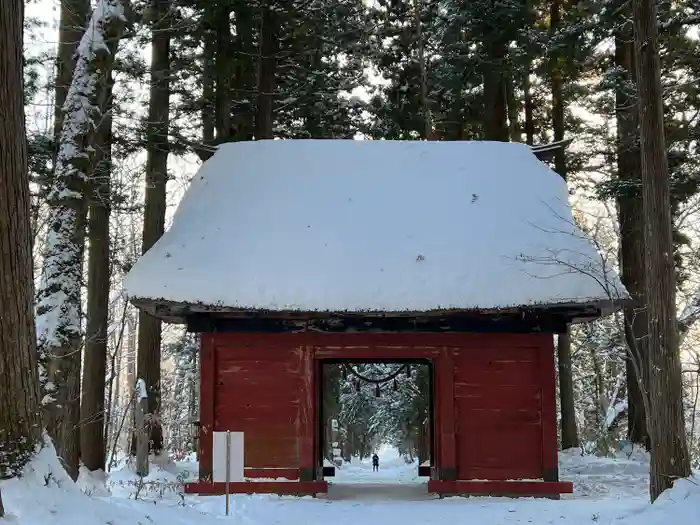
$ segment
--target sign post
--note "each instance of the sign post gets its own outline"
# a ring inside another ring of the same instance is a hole
[[[216,483],[223,483],[225,487],[226,505],[226,515],[230,514],[230,504],[231,482],[244,482],[244,436],[243,432],[230,431],[215,431],[213,434],[213,451],[212,480]]]

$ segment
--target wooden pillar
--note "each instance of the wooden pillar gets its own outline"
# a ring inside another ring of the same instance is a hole
[[[438,480],[453,481],[457,479],[457,463],[455,425],[454,357],[452,348],[443,348],[435,362],[436,374],[436,381],[437,405],[436,409],[437,429],[438,433],[436,437],[439,441],[437,467],[438,465]]]
[[[300,383],[299,420],[299,433],[298,443],[299,447],[300,481],[313,481],[316,477],[316,458],[314,449],[316,426],[316,417],[317,411],[316,402],[317,398],[315,366],[315,350],[313,346],[309,345],[299,348],[300,360]]]
[[[198,447],[199,467],[199,478],[201,482],[212,481],[214,414],[216,383],[216,358],[214,334],[204,332],[201,336],[200,375],[200,421]]]
[[[539,361],[541,384],[542,460],[542,475],[544,481],[553,482],[558,481],[558,449],[556,407],[556,382],[553,338],[547,334],[543,334],[540,345]]]

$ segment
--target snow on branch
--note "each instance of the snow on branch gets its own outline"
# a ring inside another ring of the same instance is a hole
[[[54,175],[47,199],[49,207],[41,279],[37,295],[37,333],[45,394],[45,401],[50,402],[52,398],[47,390],[53,390],[57,387],[46,376],[47,361],[57,356],[64,357],[72,351],[79,351],[78,344],[81,332],[81,283],[87,207],[86,194],[95,149],[93,145],[96,131],[102,117],[102,109],[105,105],[106,82],[112,67],[115,51],[124,26],[126,0],[99,0],[77,49],[75,70],[63,109],[63,123],[58,140],[58,149]]]
[[[599,241],[595,232],[588,232],[582,224],[561,215],[549,206],[545,204],[556,221],[561,224],[557,227],[545,227],[532,223],[532,227],[552,236],[552,245],[558,248],[541,247],[540,255],[520,254],[517,259],[524,262],[551,268],[550,278],[557,275],[570,274],[579,274],[585,276],[597,284],[611,302],[617,303],[621,300],[629,299],[629,295],[613,268],[606,249]],[[578,242],[570,243],[554,240],[558,236],[575,238]],[[594,250],[581,250],[581,245],[593,244]],[[532,272],[530,277],[537,278],[547,278]],[[567,246],[579,246],[575,251]]]

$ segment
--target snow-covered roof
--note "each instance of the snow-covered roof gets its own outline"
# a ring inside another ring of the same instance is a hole
[[[182,199],[169,230],[134,266],[124,282],[128,294],[138,302],[169,302],[248,310],[315,312],[423,312],[454,309],[467,310],[566,304],[592,304],[628,296],[616,274],[610,271],[589,239],[574,225],[565,182],[522,144],[479,141],[460,142],[318,140],[277,140],[225,144],[202,165]]]

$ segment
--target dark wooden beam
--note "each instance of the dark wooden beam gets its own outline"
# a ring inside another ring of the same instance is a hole
[[[512,480],[504,481],[490,480],[486,481],[476,480],[460,480],[454,481],[428,480],[428,492],[447,495],[451,494],[514,497],[544,497],[558,499],[560,494],[573,493],[573,484],[569,482],[559,482]]]
[[[458,315],[433,318],[375,317],[349,317],[326,319],[315,319],[295,320],[268,318],[244,318],[220,316],[202,313],[187,315],[187,331],[196,333],[227,332],[257,332],[278,333],[301,332],[309,330],[324,332],[368,332],[375,331],[398,332],[430,332],[435,333],[458,332],[485,333],[524,333],[543,332],[552,334],[565,332],[569,320],[565,315],[554,313],[528,314],[524,312],[515,312],[510,314],[496,316],[486,315]]]
[[[313,495],[321,493],[327,493],[328,489],[328,482],[324,481],[299,482],[259,481],[245,481],[243,482],[230,482],[228,488],[230,494],[269,494],[298,496],[309,495]],[[227,487],[225,482],[194,482],[184,484],[184,492],[188,494],[211,495],[221,495],[225,494]]]
[[[350,324],[362,325],[368,322],[373,323],[379,320],[388,320],[387,323],[402,322],[421,324],[426,322],[455,323],[462,319],[491,319],[495,320],[520,317],[529,319],[538,318],[559,317],[571,322],[578,322],[596,318],[631,304],[631,299],[618,299],[602,300],[584,304],[578,303],[548,304],[517,307],[482,309],[457,309],[445,310],[384,312],[378,311],[288,311],[246,310],[238,308],[166,301],[140,298],[132,298],[131,302],[139,309],[166,322],[192,325],[192,331],[199,332],[210,330],[196,327],[208,322],[205,318],[248,320],[252,323],[260,323],[263,328],[270,320],[295,326],[312,321],[325,321],[329,326],[340,324]]]

